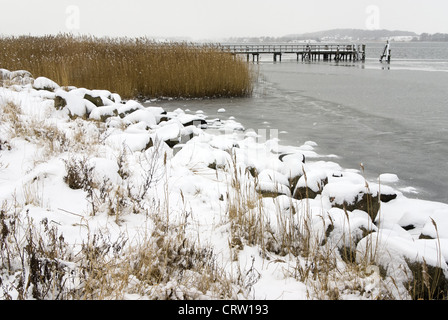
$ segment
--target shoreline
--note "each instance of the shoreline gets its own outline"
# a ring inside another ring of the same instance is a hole
[[[448,197],[444,191],[447,179],[438,175],[437,172],[445,172],[448,168],[443,158],[443,148],[444,132],[443,95],[436,92],[443,92],[442,82],[448,81],[448,77],[445,73],[435,76],[422,71],[407,71],[367,70],[333,67],[328,65],[296,66],[289,64],[283,68],[277,65],[272,67],[268,65],[265,69],[270,81],[274,83],[274,96],[284,96],[292,101],[286,107],[293,115],[296,111],[306,119],[310,119],[309,123],[297,117],[297,124],[305,129],[300,132],[308,139],[316,141],[325,153],[335,154],[342,158],[345,167],[357,167],[361,162],[378,174],[385,170],[397,173],[406,184],[422,189],[424,199],[430,196],[432,200],[446,202]],[[425,166],[429,157],[435,157],[430,166],[437,169],[421,173],[423,179],[418,178],[419,166]],[[296,109],[294,99],[319,113],[325,112],[325,116],[317,117],[302,106]],[[340,79],[350,79],[351,83],[346,85],[336,83]],[[291,127],[289,121],[286,126],[280,127],[281,121],[272,125],[281,128]],[[422,80],[409,80],[411,74]],[[337,127],[344,127],[348,130],[346,134]],[[312,86],[320,83],[323,90]],[[291,68],[290,72],[283,73],[284,68]],[[297,134],[297,130],[289,130],[291,134]],[[290,77],[291,81],[282,81],[286,77]],[[335,135],[341,134],[338,143]],[[295,86],[300,87],[300,92],[296,92]],[[438,117],[438,123],[430,119]],[[428,172],[432,176],[426,179]],[[434,88],[429,86],[435,82]],[[427,80],[429,84],[422,85]],[[361,142],[366,140],[366,146]]]

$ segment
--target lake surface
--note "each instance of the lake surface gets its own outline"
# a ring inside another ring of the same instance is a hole
[[[169,111],[179,108],[195,111],[202,110],[211,118],[216,117],[224,119],[233,116],[248,129],[278,130],[281,144],[299,146],[308,140],[318,143],[316,150],[320,155],[335,155],[339,158],[327,158],[346,168],[360,169],[360,162],[364,165],[367,178],[373,179],[383,173],[397,174],[400,180],[394,187],[404,190],[415,190],[406,196],[448,203],[448,43],[392,43],[392,61],[390,65],[380,63],[379,58],[384,47],[383,43],[367,44],[367,59],[365,63],[305,62],[296,62],[294,57],[283,57],[282,62],[273,63],[270,55],[263,56],[259,64],[252,65],[260,75],[253,96],[248,98],[178,101],[159,101],[151,104],[161,106]],[[224,108],[226,113],[217,113],[219,108]]]

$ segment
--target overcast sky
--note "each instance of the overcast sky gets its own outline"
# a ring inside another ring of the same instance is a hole
[[[0,0],[0,35],[33,35],[56,34],[62,32],[100,36],[111,36],[188,37],[193,40],[216,39],[239,36],[279,36],[338,28],[383,29],[433,33],[440,32],[448,33],[448,0],[323,0],[316,1],[288,0],[143,0],[22,0],[18,1]]]

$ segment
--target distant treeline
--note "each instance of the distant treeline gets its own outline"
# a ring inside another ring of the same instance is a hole
[[[448,41],[448,34],[446,33],[437,33],[433,34],[423,33],[420,36],[419,42],[420,41],[439,41],[444,42]]]

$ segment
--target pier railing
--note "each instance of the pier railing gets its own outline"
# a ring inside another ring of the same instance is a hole
[[[347,44],[265,44],[267,45],[261,44],[229,44],[227,45],[219,45],[220,49],[233,54],[246,54],[249,61],[249,56],[251,55],[258,60],[260,54],[273,54],[275,62],[283,54],[297,54],[297,61],[301,55],[303,61],[306,59],[313,60],[331,60],[332,58],[336,60],[360,60],[365,61],[365,45]]]
[[[353,44],[343,45],[330,44],[326,45],[304,45],[291,44],[271,45],[243,45],[237,44],[239,45],[219,45],[224,51],[228,51],[234,53],[273,53],[278,52],[287,53],[308,52],[306,51],[319,52],[330,52],[343,51],[350,52],[355,51],[357,46]]]

